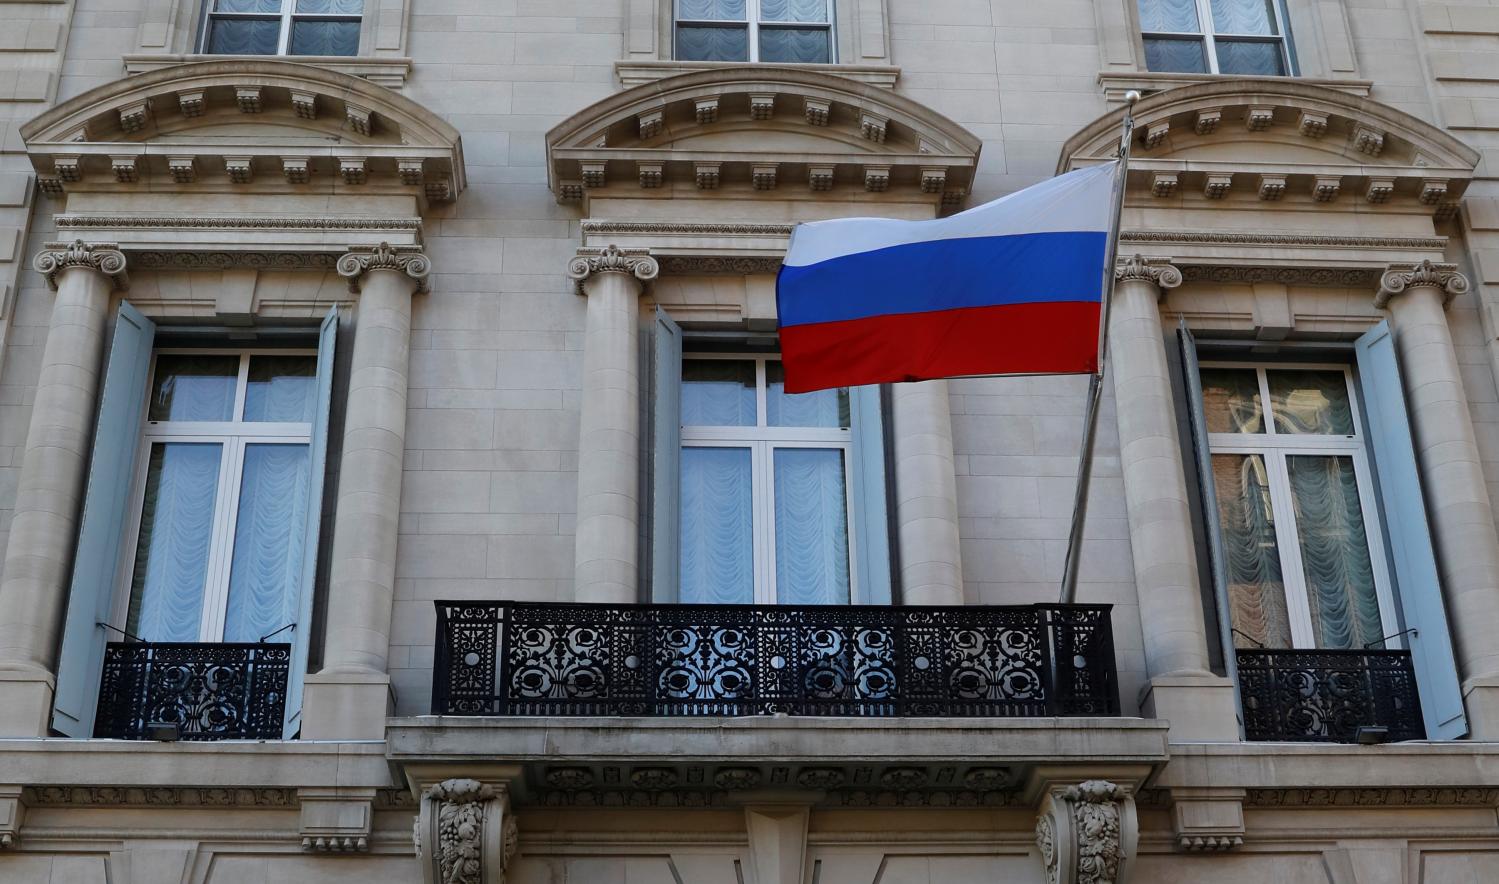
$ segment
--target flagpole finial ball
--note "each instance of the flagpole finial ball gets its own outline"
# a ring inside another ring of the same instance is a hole
[[[1138,90],[1128,90],[1123,97],[1126,104],[1132,106],[1140,100],[1142,96]]]

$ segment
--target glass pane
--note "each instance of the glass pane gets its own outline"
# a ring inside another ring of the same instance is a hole
[[[1267,36],[1276,34],[1274,13],[1270,5],[1273,0],[1211,0],[1211,9],[1215,34],[1263,35]]]
[[[311,422],[316,402],[317,385],[316,372],[316,357],[311,355],[288,355],[284,356],[252,356],[249,364],[244,415],[244,421]]]
[[[157,359],[148,416],[150,421],[232,421],[234,406],[240,357],[236,355],[159,355]]]
[[[296,20],[293,24],[289,52],[293,55],[336,56],[356,56],[358,51],[360,30],[360,23],[356,21]]]
[[[266,13],[275,14],[281,11],[281,0],[216,0],[214,11],[224,13]]]
[[[849,392],[847,388],[830,389],[801,394],[788,394],[784,392],[784,370],[781,362],[767,362],[767,425],[775,426],[848,428],[850,424]]]
[[[1278,433],[1350,435],[1355,432],[1345,374],[1337,371],[1297,370],[1271,370],[1267,372],[1275,428]]]
[[[148,641],[198,642],[203,596],[211,542],[221,449],[219,444],[191,443],[153,444],[150,456],[140,528],[135,556],[127,631]]]
[[[205,51],[210,54],[255,55],[277,55],[280,36],[280,20],[232,19],[215,19],[210,21]]]
[[[1200,372],[1207,429],[1211,433],[1265,433],[1260,389],[1256,372],[1252,369],[1203,368]]]
[[[1287,461],[1314,636],[1318,648],[1360,649],[1372,641],[1376,648],[1384,635],[1352,457],[1295,455],[1287,457]]]
[[[748,61],[748,32],[746,27],[701,27],[679,26],[677,30],[676,57],[680,60],[715,61]]]
[[[361,15],[363,10],[363,0],[297,0],[296,12],[302,14],[326,14],[349,15]]]
[[[1140,24],[1142,32],[1200,32],[1197,11],[1196,0],[1139,0]]]
[[[760,31],[760,61],[775,63],[828,63],[831,59],[829,44],[829,30],[825,28],[802,28],[762,27]]]
[[[826,0],[760,0],[760,21],[807,22],[827,23],[827,4]]]
[[[1291,648],[1290,625],[1266,467],[1262,455],[1216,454],[1212,456],[1212,470],[1218,506],[1228,583],[1229,602],[1236,647]]]
[[[756,424],[755,363],[751,361],[723,360],[689,360],[684,360],[682,372],[681,418],[683,426],[752,426]]]
[[[1219,72],[1225,74],[1281,76],[1285,74],[1280,42],[1246,41],[1232,41],[1219,38],[1216,42]]]
[[[779,604],[846,604],[850,602],[846,490],[842,450],[832,449],[808,449],[778,448],[774,453],[776,597]]]
[[[254,642],[296,620],[303,561],[304,533],[309,485],[309,450],[307,445],[254,444],[246,445],[234,541],[224,634],[226,642]],[[270,640],[281,642],[292,640],[289,631]]]
[[[745,0],[677,0],[677,19],[684,21],[747,21],[746,4]]]
[[[1144,44],[1147,66],[1147,70],[1152,72],[1207,73],[1208,69],[1202,42],[1197,40],[1146,38]]]
[[[749,448],[683,447],[681,462],[680,554],[680,601],[684,603],[748,604],[753,602],[752,462]]]

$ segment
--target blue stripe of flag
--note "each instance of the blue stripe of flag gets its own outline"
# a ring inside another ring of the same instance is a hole
[[[807,266],[783,266],[778,277],[779,320],[782,327],[868,318],[882,315],[931,312],[967,308],[1031,303],[1102,300],[1102,268],[1108,235],[1102,231],[1074,231],[931,240],[842,256]]]

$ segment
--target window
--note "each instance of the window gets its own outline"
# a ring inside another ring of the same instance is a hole
[[[834,59],[832,40],[832,0],[675,0],[675,56],[678,60],[771,62],[776,63],[831,63]]]
[[[1144,45],[1147,70],[1157,72],[1203,73],[1247,75],[1286,75],[1294,72],[1294,63],[1288,45],[1285,14],[1280,0],[1139,0],[1140,23]]]
[[[1380,640],[1399,631],[1373,494],[1368,457],[1350,371],[1346,367],[1301,365],[1263,366],[1206,363],[1200,370],[1205,418],[1235,643],[1247,647],[1360,649],[1385,646]]]
[[[299,620],[307,514],[311,490],[312,428],[318,398],[317,351],[210,352],[201,350],[159,350],[155,354],[138,463],[120,598],[124,630],[149,642],[256,642],[273,634],[287,642],[286,628]]]
[[[855,577],[851,553],[850,394],[847,388],[796,395],[784,393],[781,362],[773,357],[689,355],[682,363],[680,490],[680,601],[698,603],[848,604]]]
[[[207,0],[208,5],[201,42],[202,52],[212,54],[259,55],[356,56],[359,48],[363,0]]]

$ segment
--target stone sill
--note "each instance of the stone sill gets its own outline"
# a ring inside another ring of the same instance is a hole
[[[1232,75],[1102,71],[1096,79],[1104,91],[1106,100],[1112,103],[1122,103],[1127,92],[1134,89],[1145,95],[1185,86],[1242,79]],[[1365,80],[1290,77],[1286,79],[1309,85],[1326,87],[1366,98],[1371,92],[1373,81]]]
[[[1259,789],[1388,789],[1401,787],[1422,789],[1499,788],[1499,743],[1462,741],[1412,742],[1366,746],[1339,744],[1254,742],[1214,743],[1171,743],[1169,749],[1171,760],[1152,784],[1155,788],[1212,787]]]
[[[1160,764],[1167,759],[1167,722],[1135,718],[926,718],[876,719],[803,717],[689,718],[603,717],[556,718],[424,716],[390,719],[387,729],[388,754],[392,761],[455,760],[556,761],[570,757],[614,761],[665,759],[688,760],[830,761],[875,760],[926,762],[957,759],[969,762],[1091,762]]]
[[[400,90],[411,73],[413,61],[410,57],[382,56],[347,57],[343,56],[293,56],[198,54],[131,54],[123,56],[126,74],[135,74],[158,70],[185,63],[234,60],[274,60],[309,65],[359,77],[394,90]]]
[[[622,85],[627,89],[676,75],[704,71],[747,68],[756,69],[772,67],[829,74],[887,89],[893,90],[902,70],[896,66],[845,64],[754,64],[734,62],[680,61],[667,60],[663,61],[621,61],[615,63],[616,73]]]
[[[0,739],[0,783],[22,785],[153,787],[166,788],[196,786],[291,788],[310,786],[346,786],[387,788],[392,785],[383,742],[246,741],[162,742],[87,739]]]

